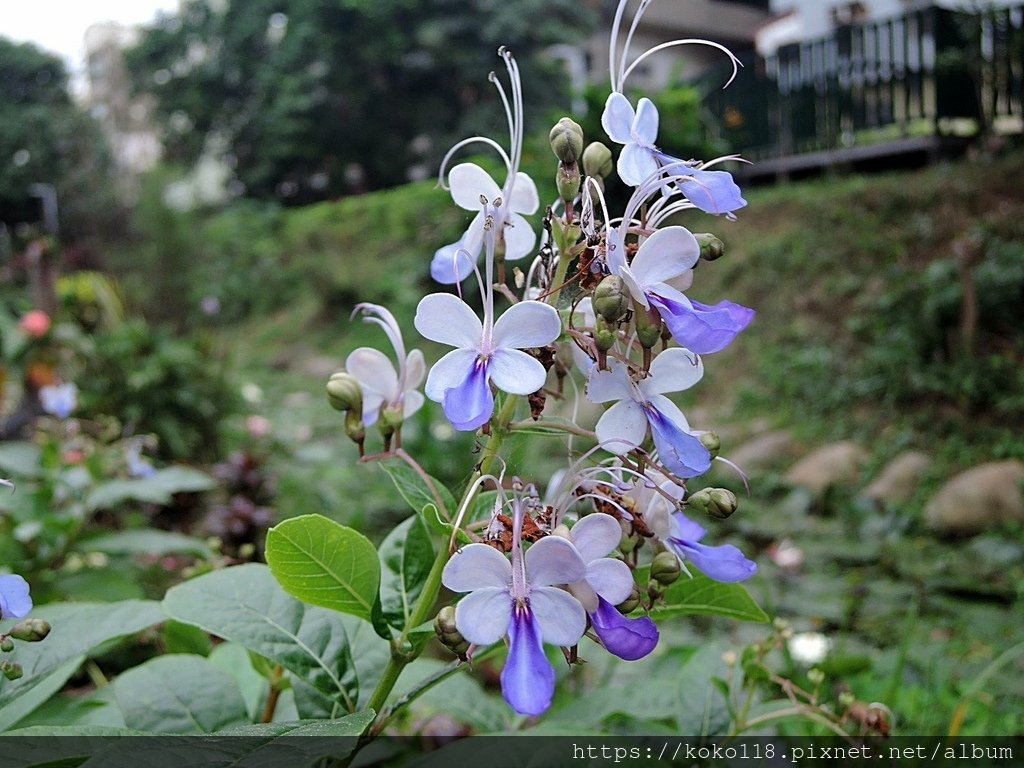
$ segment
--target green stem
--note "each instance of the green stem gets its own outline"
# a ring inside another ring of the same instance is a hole
[[[520,421],[509,424],[508,429],[510,432],[519,431],[528,431],[533,428],[542,428],[560,431],[588,438],[596,439],[596,435],[592,430],[587,430],[572,423],[566,422],[558,422],[541,419],[536,421],[530,420]]]
[[[441,586],[441,576],[451,554],[443,542],[438,551],[419,598],[399,638],[392,643],[392,654],[366,707],[376,713],[375,720],[360,739],[360,745],[352,755],[363,745],[377,737],[397,708],[384,709],[384,705],[405,667],[419,655],[420,651],[405,651],[410,645],[407,637],[411,631],[425,622],[433,611]],[[478,489],[478,481],[481,476],[488,473],[505,437],[510,431],[509,426],[520,397],[510,395],[506,399],[498,415],[492,422],[491,434],[484,449],[479,468],[471,479],[459,508],[471,502]]]

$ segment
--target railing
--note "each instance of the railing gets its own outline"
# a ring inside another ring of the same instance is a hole
[[[971,13],[931,7],[891,19],[838,28],[831,36],[786,46],[767,59],[750,56],[742,76],[726,90],[720,90],[721,73],[714,73],[701,82],[707,95],[705,105],[719,119],[721,138],[753,160],[873,145],[916,137],[973,136],[995,132],[1020,133],[1024,124],[1024,5]]]

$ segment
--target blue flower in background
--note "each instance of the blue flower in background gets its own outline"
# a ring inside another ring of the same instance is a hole
[[[0,575],[0,618],[24,618],[32,609],[33,605],[29,593],[29,586],[25,579],[18,575]]]

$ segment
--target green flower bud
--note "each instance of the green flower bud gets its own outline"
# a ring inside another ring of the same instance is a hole
[[[561,164],[556,172],[556,177],[555,182],[558,193],[561,199],[566,202],[570,202],[574,200],[579,193],[581,184],[581,177],[577,164]]]
[[[583,151],[583,132],[581,127],[568,117],[562,117],[551,130],[549,134],[549,140],[554,154],[563,164],[575,164]]]
[[[398,406],[396,407],[387,407],[383,408],[380,415],[379,424],[382,431],[388,430],[392,432],[400,428],[404,421],[404,407]]]
[[[608,324],[605,318],[598,316],[596,326],[594,332],[594,338],[597,348],[606,352],[614,346],[618,336],[617,330]]]
[[[617,549],[624,555],[627,555],[636,549],[641,542],[641,537],[633,531],[631,524],[620,519],[621,535],[620,542]]]
[[[709,262],[714,261],[723,256],[725,251],[724,243],[719,238],[712,234],[708,233],[698,233],[694,235],[700,245],[700,258]]]
[[[361,409],[354,409],[348,411],[345,418],[344,429],[347,436],[356,443],[361,445],[365,439],[365,427],[363,423]]]
[[[662,551],[655,556],[652,562],[650,570],[650,577],[662,585],[667,586],[675,582],[679,577],[681,573],[681,566],[679,560],[675,554],[667,551]]]
[[[726,519],[734,513],[738,506],[738,500],[734,493],[726,489],[720,488],[705,488],[691,495],[687,500],[688,507],[693,510],[717,519]]]
[[[7,680],[13,681],[23,677],[23,670],[20,664],[7,661],[0,661],[0,671]]]
[[[825,678],[824,672],[818,668],[813,668],[808,671],[807,676],[808,680],[815,686],[821,685]]]
[[[36,642],[41,641],[46,638],[52,628],[49,623],[43,620],[34,618],[28,618],[15,625],[8,634],[15,639],[27,642]]]
[[[592,303],[594,311],[610,323],[617,323],[625,316],[630,304],[630,297],[629,292],[622,278],[616,275],[607,275],[598,285],[593,294]]]
[[[634,319],[637,338],[643,348],[652,349],[660,341],[661,333],[661,320],[656,311],[645,309],[634,301]]]
[[[718,456],[721,446],[721,441],[717,433],[710,431],[705,431],[699,435],[700,443],[710,452],[712,459]]]
[[[354,377],[343,371],[332,374],[326,386],[329,404],[338,411],[356,411],[361,413],[362,409],[363,396],[360,384]]]
[[[612,154],[610,149],[601,142],[593,142],[585,148],[582,157],[582,161],[584,172],[587,176],[602,178],[609,176],[613,169]]]
[[[0,642],[0,652],[9,652],[13,651],[14,647],[13,641],[8,637],[4,637]]]
[[[632,591],[625,601],[616,606],[616,609],[621,613],[625,615],[629,614],[639,606],[641,596],[638,586],[634,583]]]
[[[440,636],[447,635],[458,634],[455,620],[456,610],[454,606],[444,606],[438,613],[435,618],[434,625],[436,633]]]

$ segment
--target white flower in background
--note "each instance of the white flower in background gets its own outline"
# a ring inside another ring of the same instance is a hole
[[[421,351],[415,348],[407,354],[400,329],[393,315],[383,306],[367,303],[356,305],[354,313],[363,313],[365,321],[379,325],[391,341],[398,364],[397,370],[389,358],[377,349],[365,347],[356,349],[346,358],[345,370],[358,381],[363,393],[363,423],[368,426],[375,424],[383,410],[393,410],[400,414],[402,420],[409,418],[421,408],[425,398],[417,389],[422,382],[426,372],[425,361]]]
[[[77,408],[77,386],[71,382],[62,384],[42,386],[39,391],[39,397],[41,406],[44,411],[60,419],[66,418]]]
[[[794,661],[807,666],[812,666],[824,660],[831,647],[831,641],[824,634],[817,632],[804,632],[795,634],[788,640],[788,649]]]

